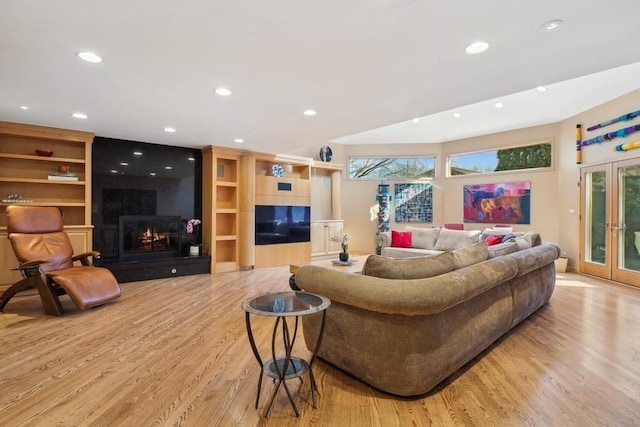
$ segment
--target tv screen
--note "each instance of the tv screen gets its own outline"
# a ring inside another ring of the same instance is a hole
[[[310,206],[289,206],[255,205],[255,245],[265,245],[289,243],[304,242],[310,242]]]

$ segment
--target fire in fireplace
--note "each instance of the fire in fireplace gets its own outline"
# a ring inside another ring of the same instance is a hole
[[[140,260],[164,257],[180,257],[181,249],[180,228],[181,220],[179,216],[127,216],[119,216],[119,261],[125,261]]]

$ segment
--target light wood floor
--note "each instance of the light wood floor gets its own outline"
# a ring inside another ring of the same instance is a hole
[[[377,391],[320,360],[314,367],[319,389],[318,409],[310,405],[309,379],[290,381],[302,416],[296,419],[282,389],[267,419],[254,406],[259,369],[248,343],[241,301],[265,291],[288,290],[288,272],[286,266],[244,272],[194,276],[124,284],[120,301],[89,311],[79,311],[64,297],[64,306],[70,313],[60,318],[43,316],[37,295],[21,296],[11,301],[0,318],[0,426],[385,426],[505,425],[510,426],[640,426],[640,290],[568,273],[560,274],[552,301],[431,393],[418,399],[398,399]],[[262,348],[268,348],[274,319],[254,317],[257,341]],[[260,408],[264,406],[273,384],[265,378]],[[309,355],[298,338],[298,353]]]

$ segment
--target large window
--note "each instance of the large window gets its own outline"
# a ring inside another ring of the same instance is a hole
[[[348,162],[349,164],[349,179],[408,179],[431,178],[435,177],[435,157],[351,157]]]
[[[544,168],[550,168],[552,164],[551,161],[552,145],[550,140],[545,142],[532,145],[528,145],[495,150],[453,155],[448,157],[447,162],[447,176],[465,175],[529,169]]]

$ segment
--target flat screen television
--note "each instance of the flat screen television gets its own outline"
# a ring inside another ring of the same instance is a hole
[[[283,244],[287,243],[310,242],[310,206],[286,206],[264,205],[255,205],[255,244],[260,245]]]

